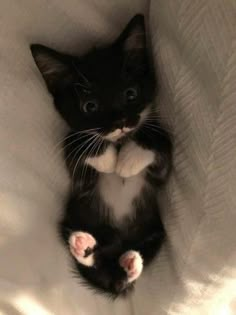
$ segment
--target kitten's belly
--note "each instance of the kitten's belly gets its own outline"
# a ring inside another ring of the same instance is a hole
[[[140,195],[141,191],[144,186],[145,182],[143,172],[137,175],[126,179],[123,179],[119,176],[115,174],[101,174],[99,180],[99,189],[101,197],[105,204],[108,206],[111,211],[112,216],[117,222],[121,222],[123,218],[127,216],[132,214],[133,210],[133,201]]]

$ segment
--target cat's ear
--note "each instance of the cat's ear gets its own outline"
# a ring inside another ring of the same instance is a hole
[[[147,72],[149,63],[148,59],[146,43],[145,24],[144,20],[144,16],[139,14],[133,17],[124,30],[118,40],[118,43],[121,44],[121,48],[124,56],[124,61],[123,72],[125,76],[134,75],[142,75]]]
[[[70,65],[65,55],[57,52],[43,45],[34,44],[30,46],[32,54],[37,65],[43,77],[50,92],[53,94],[60,85],[63,80],[69,75],[70,71]]]
[[[140,14],[138,14],[133,17],[128,24],[124,30],[120,37],[120,40],[122,44],[122,46],[125,52],[129,53],[136,52],[142,52],[139,50],[145,50],[146,48],[145,24],[144,20],[144,16]]]

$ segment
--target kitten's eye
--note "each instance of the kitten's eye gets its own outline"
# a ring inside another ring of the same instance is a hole
[[[138,93],[137,89],[133,88],[129,88],[125,90],[124,93],[125,98],[127,102],[132,102],[136,100],[138,95]]]
[[[83,111],[86,113],[92,113],[97,111],[98,109],[98,103],[95,101],[87,101],[83,106]]]

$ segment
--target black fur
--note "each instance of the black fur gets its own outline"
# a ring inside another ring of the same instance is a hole
[[[89,284],[98,289],[115,297],[126,293],[132,289],[133,285],[128,284],[126,272],[121,268],[118,262],[120,256],[129,249],[137,250],[141,255],[144,261],[144,267],[152,260],[162,245],[165,235],[164,229],[160,218],[156,195],[157,186],[166,182],[171,166],[171,154],[172,148],[170,138],[168,134],[153,115],[149,114],[152,127],[147,129],[145,122],[138,127],[141,112],[154,101],[156,82],[153,70],[147,53],[144,23],[143,16],[137,15],[131,21],[116,41],[110,46],[92,51],[80,58],[62,54],[40,45],[31,45],[32,53],[39,68],[53,97],[56,108],[71,128],[70,132],[65,139],[65,156],[68,168],[72,178],[73,190],[69,198],[63,218],[60,224],[60,230],[66,245],[72,232],[77,231],[85,231],[93,235],[98,244],[94,250],[96,266],[92,267],[87,267],[74,260],[76,268]],[[146,184],[141,193],[134,201],[134,213],[120,225],[112,218],[111,211],[102,199],[97,188],[98,179],[101,174],[90,166],[84,164],[87,156],[101,156],[109,145],[114,145],[119,153],[126,141],[134,141],[137,145],[156,153],[156,161],[147,167],[145,174]],[[104,138],[91,150],[86,153],[86,149],[93,146],[94,138],[89,139],[90,133],[83,132],[92,128],[99,128],[102,137],[115,130],[124,126],[137,128],[126,136],[112,143]],[[130,87],[135,89],[137,94],[135,100],[128,100],[126,96]],[[93,111],[89,113],[84,111],[84,106],[92,106]]]

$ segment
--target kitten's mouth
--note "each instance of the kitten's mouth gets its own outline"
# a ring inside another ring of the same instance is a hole
[[[134,127],[122,127],[124,128],[120,128],[116,129],[113,131],[109,133],[105,136],[104,135],[104,139],[110,140],[110,141],[114,142],[122,138],[128,134],[136,128]]]

